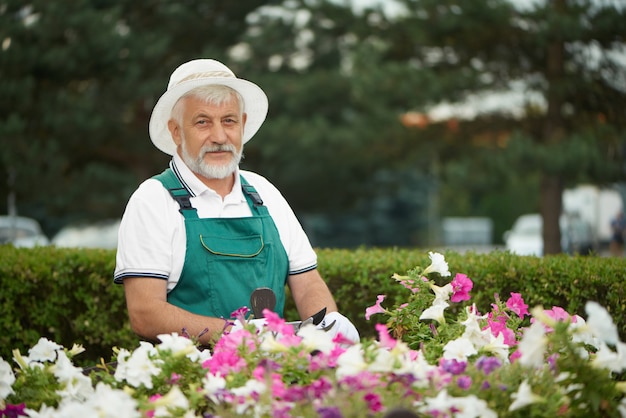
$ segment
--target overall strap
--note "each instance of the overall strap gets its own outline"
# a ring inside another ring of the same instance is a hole
[[[242,175],[240,175],[240,181],[242,186],[242,190],[250,208],[253,211],[263,215],[268,214],[267,209],[264,205],[262,199],[254,187],[255,186],[250,185]]]
[[[185,218],[197,218],[197,210],[191,205],[190,200],[191,195],[187,189],[182,185],[180,181],[173,172],[171,168],[167,168],[160,174],[153,176],[154,179],[159,180],[168,191],[174,200],[178,203],[180,208],[179,211]]]

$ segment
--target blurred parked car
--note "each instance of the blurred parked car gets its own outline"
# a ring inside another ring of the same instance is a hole
[[[58,247],[71,247],[92,248],[113,249],[117,248],[118,231],[120,223],[120,220],[106,220],[93,223],[68,225],[60,230],[52,239],[52,244]]]
[[[44,246],[49,244],[49,238],[43,233],[39,223],[35,219],[18,216],[7,216],[0,216],[0,244],[12,244],[17,247],[27,247]]]
[[[507,250],[518,255],[528,255],[543,256],[543,250],[542,223],[542,218],[540,214],[527,214],[519,217],[515,222],[512,228],[504,233],[504,240]],[[575,214],[563,214],[560,218],[561,240],[562,251],[571,254],[588,254],[595,249],[594,239],[591,226]]]

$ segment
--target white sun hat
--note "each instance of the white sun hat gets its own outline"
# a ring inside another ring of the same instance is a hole
[[[149,126],[149,133],[152,141],[157,148],[167,154],[172,155],[176,152],[176,147],[168,128],[168,122],[171,117],[171,112],[174,105],[184,94],[197,87],[207,85],[223,85],[233,88],[242,96],[244,104],[244,111],[247,115],[242,141],[244,144],[249,141],[258,130],[264,121],[268,111],[268,98],[262,89],[252,82],[239,78],[226,66],[220,62],[212,59],[196,59],[180,65],[171,75],[166,92],[158,99],[151,116]]]

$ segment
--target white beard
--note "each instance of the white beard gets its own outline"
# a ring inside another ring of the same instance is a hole
[[[243,146],[239,153],[233,144],[216,145],[205,145],[200,149],[197,158],[190,155],[186,146],[186,141],[182,137],[182,158],[186,165],[195,173],[210,179],[224,179],[235,172],[242,158],[243,152]],[[225,165],[211,165],[205,162],[204,156],[207,152],[226,151],[231,152],[232,156],[230,162]]]

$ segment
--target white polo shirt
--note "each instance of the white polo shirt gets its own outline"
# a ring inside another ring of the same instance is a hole
[[[153,179],[148,179],[142,183],[130,198],[120,224],[114,278],[115,283],[122,283],[125,277],[150,277],[168,280],[168,291],[174,288],[181,274],[185,258],[186,248],[186,235],[183,216],[179,212],[180,207],[160,181]],[[289,274],[297,274],[317,268],[317,257],[303,229],[289,205],[280,192],[264,177],[249,171],[238,170],[233,190],[223,199],[214,191],[203,184],[191,171],[176,153],[170,163],[170,167],[191,195],[190,201],[200,218],[224,218],[253,216],[241,188],[239,174],[243,175],[247,182],[254,187],[262,199],[276,225],[289,260]]]

